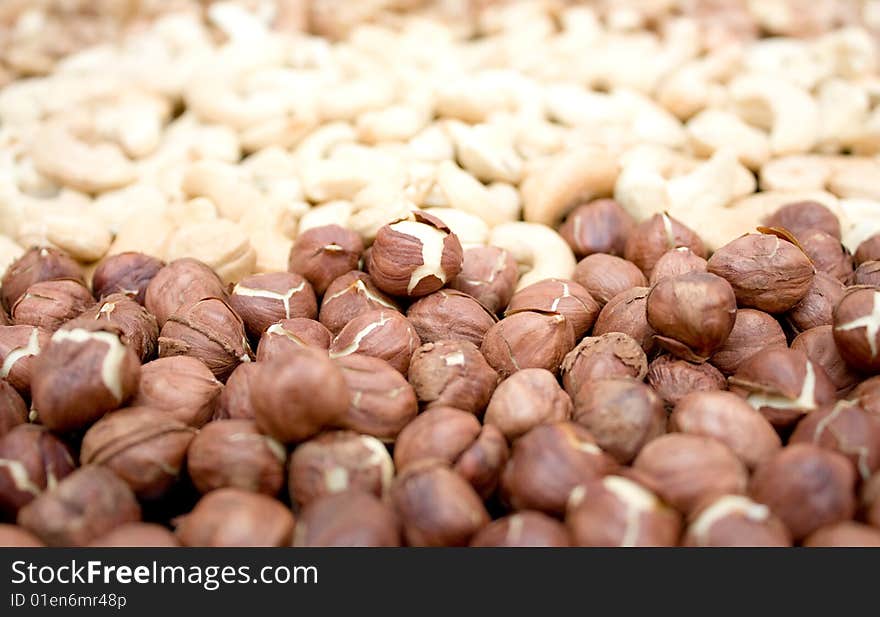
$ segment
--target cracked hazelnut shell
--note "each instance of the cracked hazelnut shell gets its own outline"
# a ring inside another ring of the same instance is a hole
[[[141,361],[145,361],[153,357],[156,353],[159,330],[156,318],[142,306],[126,295],[119,293],[115,293],[103,297],[100,301],[63,326],[67,330],[85,321],[95,321],[108,323],[120,330],[120,339],[126,346],[130,348]]]
[[[757,503],[742,495],[723,495],[700,507],[693,515],[683,538],[683,545],[691,547],[787,547],[792,545],[792,539],[784,524],[765,505]]]
[[[165,266],[164,262],[152,256],[137,252],[124,252],[106,257],[99,262],[92,276],[92,288],[94,297],[98,300],[109,295],[119,293],[125,294],[141,305],[145,304],[146,289],[153,277]]]
[[[209,297],[226,298],[226,289],[219,277],[211,268],[202,262],[191,258],[182,258],[170,262],[155,275],[147,286],[145,293],[144,305],[148,311],[154,315],[161,329],[167,319],[185,305]]]
[[[288,271],[302,275],[312,286],[316,294],[322,295],[334,279],[352,270],[356,270],[364,249],[363,241],[358,234],[338,225],[326,225],[309,229],[301,233],[294,242],[289,255]]]
[[[302,318],[315,319],[317,315],[317,300],[310,284],[299,274],[288,272],[274,272],[250,275],[242,279],[234,286],[229,295],[229,304],[242,319],[249,335],[258,338],[269,326],[283,319]]]
[[[11,264],[7,268],[0,282],[0,297],[5,308],[10,309],[29,287],[38,282],[61,279],[67,279],[76,280],[83,283],[84,279],[82,267],[63,251],[50,247],[32,247]]]
[[[461,272],[447,285],[451,288],[471,295],[491,312],[497,313],[505,308],[513,295],[519,276],[518,267],[512,255],[506,250],[491,246],[481,246],[464,249]]]
[[[329,356],[334,359],[353,354],[362,354],[384,359],[403,375],[407,374],[413,353],[421,343],[418,333],[408,319],[398,312],[382,309],[362,314],[347,324],[334,338],[329,349]]]
[[[519,370],[501,382],[495,390],[489,403],[484,418],[484,424],[496,426],[506,438],[512,442],[538,425],[566,421],[571,418],[573,406],[570,396],[560,388],[555,376],[545,369],[537,368]]]
[[[257,361],[271,361],[276,360],[283,361],[288,355],[298,353],[303,347],[310,347],[325,350],[329,349],[332,339],[332,335],[328,329],[319,322],[309,318],[295,318],[282,320],[269,326],[260,338],[257,348],[256,355]]]
[[[498,382],[498,375],[485,359],[479,349],[471,342],[459,340],[439,340],[423,344],[413,354],[408,375],[408,379],[419,401],[425,404],[427,408],[438,406],[450,406],[479,415],[485,410]]]
[[[664,354],[652,361],[648,368],[647,381],[668,407],[672,407],[685,396],[693,392],[723,390],[727,390],[727,380],[721,372],[709,363],[702,363],[696,364]]]
[[[804,352],[813,363],[823,368],[836,390],[836,394],[840,397],[844,396],[864,378],[849,366],[842,357],[834,340],[833,327],[829,325],[824,325],[807,330],[801,333],[792,341],[791,349]]]
[[[497,322],[497,318],[474,298],[457,290],[443,289],[418,299],[407,309],[406,316],[423,343],[433,342],[443,339],[454,339],[467,341],[477,345],[481,343],[487,331]]]
[[[574,331],[569,321],[562,314],[525,311],[509,315],[491,327],[486,334],[481,346],[481,351],[489,364],[504,378],[519,370],[526,368],[543,368],[555,373],[561,364],[565,356],[575,345]]]
[[[516,291],[505,312],[505,317],[522,311],[551,312],[562,314],[573,328],[575,339],[580,339],[593,325],[599,312],[600,307],[587,290],[574,281],[563,279],[545,279]]]
[[[67,446],[42,426],[31,424],[21,424],[0,438],[0,512],[4,512],[14,519],[19,510],[48,488],[52,488],[65,477],[75,470],[76,465]]]
[[[627,334],[616,332],[611,332],[603,335],[583,338],[574,349],[566,355],[561,366],[562,382],[567,393],[572,396],[586,383],[590,381],[620,377],[631,377],[639,381],[643,380],[648,370],[647,358],[639,343]]]
[[[319,320],[333,335],[338,334],[347,323],[362,314],[374,310],[387,309],[400,311],[400,308],[395,301],[377,288],[369,275],[364,272],[352,270],[334,279],[326,289],[320,307]]]
[[[851,287],[838,304],[833,313],[834,338],[841,355],[849,365],[857,370],[870,374],[880,373],[880,288],[868,287]]]
[[[30,393],[33,366],[39,354],[48,346],[52,333],[44,329],[31,326],[11,326],[0,326],[0,358],[2,362],[0,366],[0,377],[5,378],[23,397],[30,398]]]
[[[71,279],[54,279],[56,280],[38,282],[27,288],[11,308],[10,313],[13,323],[20,325],[32,325],[54,332],[66,322],[78,316],[95,303],[90,291],[80,281]]]

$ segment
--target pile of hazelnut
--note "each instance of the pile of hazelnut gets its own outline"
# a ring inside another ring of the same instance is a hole
[[[574,208],[559,230],[580,260],[572,280],[548,279],[521,286],[513,256],[497,247],[463,248],[457,236],[437,217],[418,211],[382,227],[369,248],[355,232],[331,224],[301,233],[290,252],[288,272],[253,274],[227,287],[210,267],[189,257],[166,263],[141,253],[118,253],[99,262],[88,285],[83,267],[58,249],[34,246],[5,271],[0,299],[0,546],[785,546],[880,545],[880,235],[867,239],[853,256],[840,244],[840,224],[830,211],[816,202],[788,203],[765,221],[765,226],[708,254],[697,232],[665,213],[637,224],[615,201],[603,198]]]

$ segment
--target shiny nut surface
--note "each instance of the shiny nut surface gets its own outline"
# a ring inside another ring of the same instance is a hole
[[[590,381],[620,377],[631,377],[640,381],[646,376],[648,368],[647,358],[639,343],[627,334],[616,332],[611,332],[600,336],[584,338],[565,358],[561,366],[562,382],[566,390],[572,397],[582,385]]]
[[[507,306],[514,292],[518,277],[517,265],[510,252],[496,247],[471,247],[464,251],[461,272],[449,283],[449,287],[471,295],[487,308],[494,313],[501,311]]]
[[[222,488],[204,495],[190,512],[177,519],[175,533],[182,544],[186,546],[215,547],[278,547],[290,545],[294,527],[294,517],[288,508],[278,501],[268,496],[235,488]]]
[[[559,232],[572,249],[576,256],[582,257],[596,253],[606,253],[614,255],[622,255],[628,238],[635,226],[635,222],[631,215],[613,199],[599,199],[578,206],[569,213],[565,221],[559,228]]]
[[[871,287],[853,287],[847,292],[835,308],[833,315],[834,337],[841,355],[852,366],[858,370],[871,374],[880,372],[880,289]]]
[[[384,359],[405,376],[408,371],[412,355],[421,342],[415,329],[405,317],[396,311],[382,309],[364,313],[347,324],[334,338],[329,349],[330,358],[335,359],[354,354],[362,354]]]
[[[224,387],[213,375],[206,365],[198,359],[187,356],[174,356],[166,358],[160,358],[141,366],[140,379],[136,394],[131,401],[132,406],[148,407],[165,411],[172,417],[195,428],[199,428],[211,420]]]
[[[494,315],[474,298],[460,291],[444,289],[421,298],[414,302],[406,312],[406,317],[412,325],[423,343],[433,342],[443,339],[454,339],[467,341],[477,345],[481,343],[486,333],[497,321]]]
[[[697,256],[706,257],[706,251],[705,246],[697,234],[680,221],[665,213],[659,213],[640,223],[636,227],[629,235],[624,250],[624,257],[638,266],[648,277],[658,260],[669,250],[680,247],[687,247]]]
[[[386,442],[393,442],[403,428],[409,424],[418,412],[418,402],[414,388],[397,370],[384,360],[364,355],[355,354],[338,358],[335,362],[342,372],[343,377],[350,393],[350,399],[348,409],[338,421],[340,427],[375,437]]]
[[[578,262],[572,278],[579,284],[584,287],[600,306],[604,306],[615,296],[636,287],[643,287],[647,285],[647,279],[640,269],[633,263],[617,256],[600,253],[596,253],[588,256]]]
[[[401,546],[400,520],[394,510],[387,504],[370,493],[362,491],[353,490],[326,495],[312,501],[302,509],[296,524],[293,545],[299,547],[394,547]]]
[[[155,316],[161,328],[165,321],[182,306],[209,297],[224,298],[226,293],[225,287],[215,272],[202,262],[191,258],[182,258],[169,263],[156,273],[146,288],[144,304],[148,311]]]
[[[95,298],[99,300],[112,294],[121,293],[130,297],[141,305],[145,303],[146,289],[152,279],[165,265],[162,261],[152,256],[137,252],[123,252],[104,258],[97,266],[92,277],[92,287]]]
[[[414,352],[409,369],[408,378],[419,401],[425,404],[428,408],[436,406],[450,406],[479,415],[486,407],[494,392],[499,379],[498,375],[474,344],[467,341],[442,339],[435,342],[425,343]]]
[[[301,276],[294,273],[277,272],[251,275],[238,282],[232,289],[229,295],[229,304],[244,321],[247,331],[251,336],[258,337],[272,324],[284,319],[299,318],[315,319],[317,315],[317,300],[310,284]]]
[[[525,368],[543,368],[553,372],[557,371],[567,353],[574,347],[575,339],[572,327],[568,320],[560,314],[525,311],[506,317],[490,328],[481,344],[481,351],[490,365],[503,377]]]
[[[537,368],[519,370],[501,382],[495,390],[489,403],[484,418],[485,424],[496,426],[508,440],[513,441],[540,424],[547,424],[570,420],[573,406],[570,396],[560,388],[554,375],[545,369]]]
[[[337,225],[327,225],[306,230],[298,236],[291,249],[288,264],[288,271],[302,275],[310,283],[318,295],[322,295],[333,280],[349,271],[356,269],[364,248],[361,238],[355,233]]]

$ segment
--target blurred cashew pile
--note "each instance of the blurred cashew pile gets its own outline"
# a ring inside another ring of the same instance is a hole
[[[639,221],[664,210],[699,232],[711,250],[759,225],[763,217],[783,204],[808,199],[827,205],[842,221],[844,244],[851,249],[880,229],[880,81],[877,68],[880,0],[659,0],[602,2],[455,0],[253,0],[210,2],[142,0],[4,0],[0,12],[0,272],[30,245],[55,245],[85,264],[122,251],[143,251],[168,261],[188,255],[210,264],[227,283],[254,272],[286,270],[291,243],[302,230],[335,222],[358,232],[369,245],[380,226],[417,208],[438,215],[466,246],[489,244],[507,249],[521,266],[521,285],[548,277],[570,278],[576,257],[555,229],[574,205],[611,195]]]

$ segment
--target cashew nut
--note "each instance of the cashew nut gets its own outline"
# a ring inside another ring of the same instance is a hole
[[[556,231],[542,224],[518,221],[501,224],[493,227],[489,235],[488,244],[508,251],[518,263],[521,274],[517,287],[519,289],[546,278],[571,278],[577,261],[570,247]]]
[[[709,157],[723,147],[732,148],[741,163],[750,169],[758,169],[769,159],[770,153],[769,139],[765,133],[747,124],[734,114],[726,111],[715,109],[707,109],[698,113],[687,122],[687,129],[690,145],[696,155],[702,157]]]

